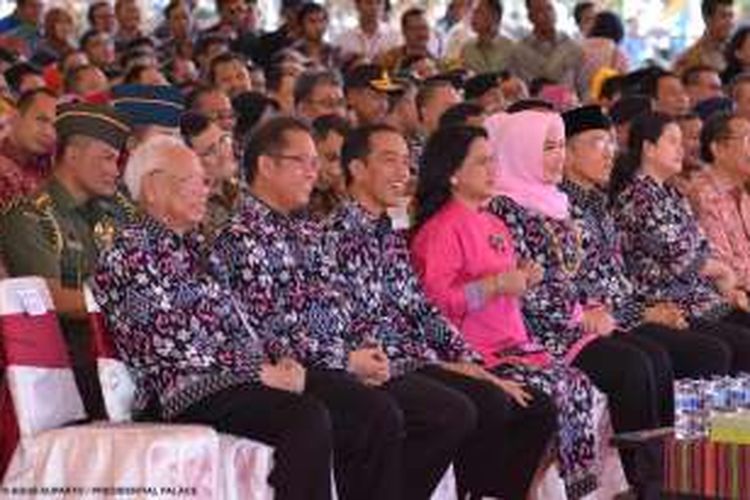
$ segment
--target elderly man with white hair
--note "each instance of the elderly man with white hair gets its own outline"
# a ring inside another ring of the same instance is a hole
[[[136,379],[138,407],[156,399],[163,420],[211,425],[219,431],[258,440],[275,447],[274,469],[269,479],[278,499],[330,499],[331,423],[326,407],[313,397],[303,394],[305,371],[288,357],[272,363],[265,357],[264,337],[249,321],[243,307],[224,286],[204,271],[202,255],[203,238],[197,228],[205,212],[209,189],[198,155],[176,138],[157,136],[143,143],[131,153],[123,179],[143,214],[139,221],[121,229],[111,248],[100,256],[93,290],[105,314],[119,353]]]

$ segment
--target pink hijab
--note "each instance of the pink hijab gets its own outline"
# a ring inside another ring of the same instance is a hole
[[[530,110],[512,114],[501,113],[488,117],[485,123],[491,146],[496,158],[495,184],[498,194],[506,196],[525,208],[536,211],[549,217],[560,220],[568,217],[568,196],[554,185],[546,184],[543,180],[543,149],[546,136],[549,130],[555,139],[564,138],[565,133],[563,119],[556,113]]]

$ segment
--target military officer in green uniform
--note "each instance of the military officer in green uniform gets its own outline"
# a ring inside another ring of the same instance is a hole
[[[0,253],[10,276],[40,276],[46,279],[61,320],[76,374],[76,378],[90,416],[99,418],[103,410],[96,373],[90,358],[90,345],[82,287],[93,271],[99,249],[111,242],[118,220],[128,216],[127,211],[115,197],[119,174],[118,160],[131,130],[127,121],[110,106],[79,103],[60,106],[55,124],[58,139],[57,154],[50,179],[39,192],[8,207],[0,217]]]

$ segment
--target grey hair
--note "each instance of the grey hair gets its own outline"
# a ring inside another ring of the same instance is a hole
[[[175,136],[159,135],[155,135],[148,138],[134,149],[129,156],[123,175],[123,180],[131,196],[134,201],[140,201],[142,193],[142,186],[144,178],[156,171],[163,169],[165,164],[164,156],[167,152],[176,148],[189,148],[183,141]]]

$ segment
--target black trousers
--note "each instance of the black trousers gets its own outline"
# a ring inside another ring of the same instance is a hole
[[[261,441],[274,447],[274,467],[269,479],[278,499],[300,499],[322,500],[331,498],[331,423],[329,414],[324,405],[313,397],[248,384],[227,389],[212,395],[193,405],[176,418],[174,422],[207,424],[222,432]]]
[[[87,414],[90,419],[94,420],[107,418],[98,372],[96,361],[93,357],[92,338],[87,321],[60,316],[62,332],[71,361],[74,378]]]
[[[402,451],[404,432],[402,412],[389,395],[383,391],[365,386],[347,372],[309,369],[307,373],[305,393],[323,402],[330,413],[333,429],[335,481],[340,500],[345,500],[401,498],[403,470]]]
[[[728,342],[700,328],[692,328],[684,330],[677,330],[657,324],[644,324],[631,332],[657,343],[667,351],[671,359],[675,378],[700,378],[726,374],[730,372],[732,361],[732,349]]]
[[[574,360],[573,365],[585,372],[596,386],[607,395],[614,431],[619,433],[660,427],[664,410],[659,400],[659,387],[651,357],[658,355],[651,348],[643,349],[644,341],[624,340],[627,335],[615,335],[608,337],[600,337],[588,344]],[[659,445],[651,445],[637,452],[628,450],[620,451],[626,476],[630,484],[637,487],[660,481],[662,472],[661,451]]]
[[[548,447],[556,427],[556,411],[551,399],[541,392],[527,389],[533,394],[533,399],[525,409],[513,401],[500,389],[491,383],[474,379],[450,372],[435,366],[420,369],[422,374],[462,393],[470,399],[478,410],[478,419],[476,428],[465,441],[454,464],[460,489],[469,492],[475,497],[489,496],[511,500],[526,498],[530,485]]]
[[[638,349],[648,357],[650,362],[648,365],[654,385],[654,391],[659,426],[671,426],[674,421],[674,372],[671,358],[669,353],[665,347],[650,336],[652,329],[650,325],[642,325],[629,332],[617,332],[615,338]]]
[[[388,381],[382,388],[383,393],[392,398],[402,417],[405,433],[401,471],[403,479],[403,499],[428,500],[450,464],[456,457],[464,441],[476,427],[477,419],[477,411],[472,401],[463,394],[421,373],[413,372]],[[394,496],[385,496],[380,498],[399,498]]]
[[[734,373],[750,371],[750,314],[738,310],[734,310],[726,316],[717,321],[713,320],[704,320],[698,319],[691,322],[691,327],[720,339],[728,345],[731,351],[731,372]]]
[[[658,427],[660,423],[657,398],[657,390],[652,364],[649,356],[633,343],[625,341],[619,334],[609,337],[600,337],[588,344],[573,361],[573,365],[585,372],[596,386],[608,396],[610,411],[615,432],[627,432]]]

